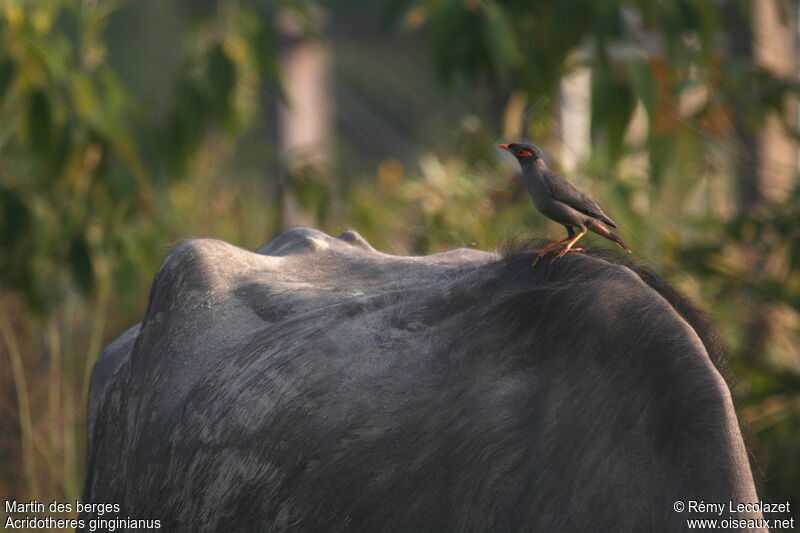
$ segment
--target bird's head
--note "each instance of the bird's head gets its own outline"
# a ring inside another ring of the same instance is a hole
[[[526,158],[532,158],[531,161],[535,161],[542,158],[541,152],[534,146],[526,144],[521,144],[514,143],[510,144],[500,144],[498,147],[505,149],[521,161]]]

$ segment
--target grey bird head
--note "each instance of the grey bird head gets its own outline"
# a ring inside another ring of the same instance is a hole
[[[521,161],[526,158],[532,158],[532,162],[542,158],[541,152],[533,145],[513,143],[511,144],[500,144],[498,147],[505,149]]]

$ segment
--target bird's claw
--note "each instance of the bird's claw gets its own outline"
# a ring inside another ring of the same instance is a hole
[[[569,249],[563,249],[556,254],[547,264],[552,264],[556,260],[564,256],[568,252],[582,252],[585,250],[582,248],[573,248]],[[541,252],[537,255],[531,265],[533,268],[540,262],[542,258],[550,252],[550,250],[546,250],[548,251]]]
[[[558,259],[559,259],[568,253],[571,250],[568,248],[564,248],[556,254],[554,258],[550,260],[549,264],[551,264]]]
[[[559,251],[553,259],[550,260],[548,264],[551,264],[558,259],[570,252],[582,252],[585,250],[582,248],[572,248],[566,247]]]

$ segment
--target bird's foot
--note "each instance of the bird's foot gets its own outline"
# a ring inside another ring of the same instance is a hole
[[[554,250],[564,243],[570,239],[568,238],[552,242],[540,251],[535,258],[531,266],[533,267],[537,265],[541,259],[551,251]]]
[[[583,252],[586,250],[583,248],[571,248],[560,251],[554,258],[550,260],[548,264],[550,264],[564,255],[568,252]],[[535,258],[531,265],[534,268],[546,254],[553,250],[542,250]]]
[[[575,248],[565,247],[557,253],[554,258],[550,260],[548,264],[551,264],[558,259],[570,252],[582,252],[585,250],[582,248]]]

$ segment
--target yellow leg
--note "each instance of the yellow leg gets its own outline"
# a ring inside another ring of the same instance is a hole
[[[569,237],[553,242],[548,245],[538,253],[535,259],[532,264],[533,267],[540,261],[542,257],[552,250],[557,248],[570,239]]]
[[[562,257],[571,250],[575,243],[584,236],[588,232],[588,228],[584,227],[581,232],[574,237],[550,262],[551,263],[557,259]]]

